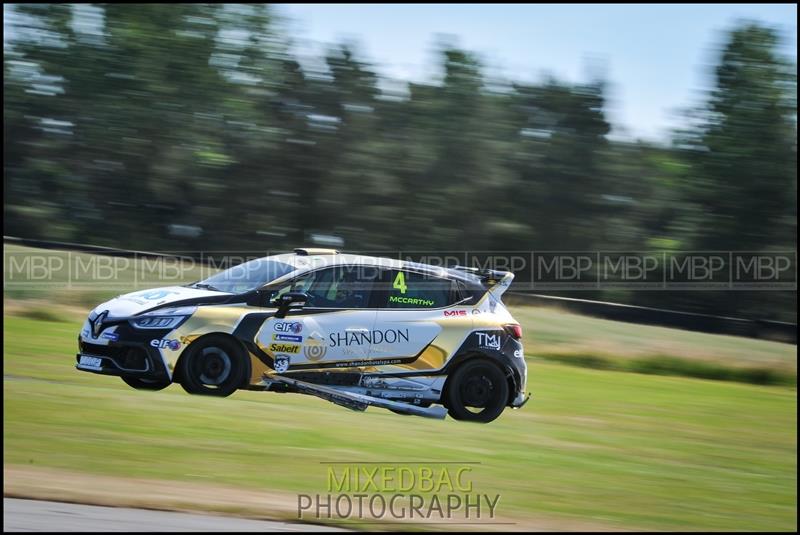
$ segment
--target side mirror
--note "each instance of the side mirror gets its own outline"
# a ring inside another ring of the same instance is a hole
[[[274,291],[266,290],[257,290],[247,297],[246,305],[257,307],[271,307],[270,299]]]
[[[303,292],[288,292],[274,299],[273,304],[277,305],[278,309],[275,315],[276,318],[285,318],[290,308],[302,307],[309,299],[308,293]]]

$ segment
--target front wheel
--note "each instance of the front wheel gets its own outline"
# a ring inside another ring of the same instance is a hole
[[[130,376],[121,376],[121,379],[130,386],[138,390],[145,390],[156,391],[161,390],[167,387],[172,383],[168,380],[148,379]]]
[[[212,336],[197,341],[187,348],[179,363],[179,374],[181,387],[191,394],[209,395],[223,397],[229,396],[245,383],[247,371],[246,356],[237,341],[223,337]]]
[[[447,403],[448,413],[453,419],[488,423],[497,418],[503,411],[508,401],[509,389],[508,382],[502,370],[492,362],[484,359],[469,360],[458,368],[450,379],[447,392]]]

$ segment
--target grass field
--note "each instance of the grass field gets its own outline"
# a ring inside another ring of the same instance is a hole
[[[129,482],[130,491],[113,495],[118,502],[145,506],[214,509],[250,515],[291,517],[297,494],[326,492],[325,461],[438,462],[478,462],[472,477],[476,491],[502,495],[497,514],[510,524],[502,528],[555,529],[796,530],[797,468],[797,389],[584,369],[529,359],[532,401],[520,411],[509,411],[489,426],[399,416],[377,409],[355,413],[320,400],[294,395],[241,392],[225,400],[186,395],[177,385],[156,394],[131,390],[118,379],[82,373],[73,369],[78,316],[50,322],[7,314],[4,319],[4,492],[103,502],[102,493],[112,494],[113,482]],[[791,349],[755,342],[761,358],[787,359]],[[725,344],[711,336],[691,347],[707,347],[722,356]],[[525,333],[528,340],[545,335],[535,325]],[[546,323],[546,317],[531,311],[530,324]],[[203,488],[211,495],[200,501],[189,498]],[[632,346],[652,344],[652,335]]]
[[[56,268],[48,281],[35,281],[36,267],[23,261],[42,250],[4,245],[4,490],[6,494],[120,505],[192,509],[277,518],[296,518],[297,494],[326,492],[326,461],[381,462],[476,462],[472,478],[476,492],[501,495],[498,511],[504,529],[796,530],[797,465],[796,388],[659,376],[566,366],[558,363],[639,369],[628,365],[667,359],[723,369],[767,370],[796,385],[796,345],[628,324],[581,316],[551,308],[511,307],[523,327],[533,400],[521,411],[509,411],[496,422],[486,426],[399,416],[374,408],[361,415],[306,396],[240,392],[225,400],[190,396],[177,386],[155,393],[133,391],[116,378],[80,373],[73,368],[78,327],[91,306],[123,292],[196,280],[205,274],[198,266],[185,263],[161,265],[141,260],[111,264],[91,254],[55,252]],[[112,265],[115,277],[100,284],[92,278]],[[689,374],[678,365],[665,373]]]
[[[511,306],[511,311],[524,328],[526,352],[530,355],[584,367],[633,370],[640,372],[725,379],[756,383],[796,384],[797,362],[795,345],[730,336],[714,335],[653,326],[637,325],[583,316],[550,307]],[[186,283],[208,276],[214,269],[196,263],[171,260],[113,258],[83,253],[41,249],[4,244],[4,302],[17,313],[38,319],[58,318],[70,313],[77,321],[98,304],[121,293],[154,287]]]
[[[660,355],[665,355],[742,366],[763,366],[795,371],[797,367],[796,346],[784,343],[733,336],[709,334],[663,327],[633,324],[584,316],[552,308],[518,306],[511,307],[515,318],[525,327],[526,341],[532,343],[535,354],[592,355],[606,355],[627,358],[639,358]]]

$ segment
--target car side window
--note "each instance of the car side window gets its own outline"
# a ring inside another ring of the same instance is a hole
[[[336,266],[330,268],[314,271],[297,278],[276,289],[273,298],[290,291],[308,293],[309,299],[306,303],[306,307],[337,308],[369,308],[370,300],[373,281],[377,278],[378,272],[375,268],[367,266]]]
[[[305,291],[305,289],[310,283],[310,278],[307,274],[292,280],[270,288],[271,292],[271,300],[273,300],[288,292],[298,292]]]
[[[456,282],[447,279],[415,272],[402,270],[387,270],[382,281],[382,292],[385,297],[382,307],[387,308],[440,308],[454,303],[461,299],[461,293]]]

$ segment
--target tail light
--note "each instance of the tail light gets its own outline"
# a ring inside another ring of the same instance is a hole
[[[511,336],[518,340],[522,338],[522,327],[518,324],[509,324],[504,326],[505,331]]]

